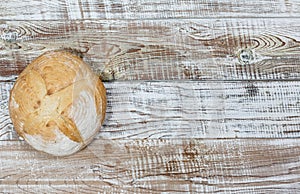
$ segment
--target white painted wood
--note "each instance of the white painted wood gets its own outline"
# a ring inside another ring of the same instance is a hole
[[[285,137],[292,138],[300,138],[299,132],[300,94],[300,81],[290,81],[282,82],[278,81],[258,82],[247,82],[243,81],[229,82],[212,81],[206,82],[185,81],[175,82],[150,82],[136,81],[134,82],[106,82],[108,105],[106,119],[99,136],[111,139],[130,138],[130,139],[157,138],[281,138]],[[0,82],[2,101],[2,107],[0,113],[0,134],[1,140],[15,140],[17,135],[13,132],[7,109],[8,93],[13,83],[9,82]]]
[[[25,0],[21,2],[16,0],[4,1],[0,4],[0,9],[3,10],[0,14],[0,19],[5,20],[62,20],[85,19],[144,19],[177,18],[206,18],[259,17],[299,17],[300,7],[300,2],[297,0],[290,0],[286,1],[280,0],[256,0],[252,1],[246,0],[207,0],[203,1],[193,0],[162,0],[158,1],[148,0],[126,0],[122,1],[108,0],[80,0],[76,1],[68,0],[52,0],[51,2],[44,0]]]
[[[257,18],[238,19],[194,19],[178,20],[136,20],[124,21],[120,20],[48,21],[9,21],[0,26],[0,33],[2,37],[0,53],[0,75],[6,76],[19,74],[21,70],[35,58],[46,51],[62,48],[72,48],[81,51],[84,58],[104,80],[177,80],[182,79],[205,80],[257,80],[280,79],[298,79],[300,75],[300,45],[299,26],[300,18],[291,19],[287,18],[265,19]]]
[[[76,193],[159,193],[163,192],[176,193],[273,193],[296,193],[300,191],[299,157],[300,147],[299,139],[235,139],[225,140],[181,139],[130,139],[116,140],[98,139],[84,150],[74,155],[62,158],[52,157],[43,153],[37,152],[22,141],[0,141],[1,146],[0,153],[1,162],[0,171],[0,191],[12,193],[65,193],[69,192]]]
[[[121,1],[109,0],[57,0],[51,1],[39,0],[11,1],[1,1],[0,8],[0,184],[0,193],[191,193],[300,193],[300,170],[299,120],[300,104],[299,96],[300,58],[300,2],[296,0],[201,0],[162,0],[158,1],[148,0]],[[107,116],[103,129],[92,144],[77,154],[63,158],[50,156],[36,151],[19,138],[14,131],[7,110],[9,93],[16,76],[35,58],[46,51],[65,47],[77,50],[103,79],[119,81],[105,83],[108,91],[108,105]]]

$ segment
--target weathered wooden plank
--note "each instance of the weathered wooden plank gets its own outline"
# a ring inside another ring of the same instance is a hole
[[[243,81],[229,82],[217,82],[213,81],[201,82],[192,81],[168,82],[157,82],[130,81],[126,82],[113,82],[105,83],[107,91],[108,106],[106,120],[99,136],[112,139],[133,138],[233,138],[280,138],[284,137],[293,138],[300,138],[300,125],[299,121],[300,115],[300,81],[290,81],[282,82],[278,81],[254,82]],[[1,99],[0,120],[0,140],[15,140],[17,137],[13,129],[8,113],[7,106],[9,91],[12,86],[12,82],[0,82]]]
[[[300,139],[241,139],[219,140],[185,139],[145,139],[117,140],[97,139],[84,150],[72,156],[61,158],[53,157],[35,151],[22,141],[2,141],[0,153],[0,191],[11,193],[29,192],[36,193],[64,193],[68,192],[85,193],[134,193],[159,193],[163,192],[178,193],[217,193],[250,193],[296,193],[300,192]]]
[[[238,1],[226,0],[208,0],[204,1],[190,0],[171,0],[173,1],[163,0],[158,1],[150,0],[120,1],[102,0],[82,0],[78,1],[60,0],[54,0],[50,2],[45,0],[39,0],[33,1],[29,0],[23,1],[11,0],[9,1],[3,1],[0,6],[1,11],[0,16],[0,20],[35,20],[39,19],[48,20],[93,19],[133,19],[188,18],[205,18],[244,17],[299,17],[300,7],[299,1],[295,0],[284,1],[278,0],[260,0],[252,1],[242,0]]]
[[[7,76],[19,73],[34,58],[46,51],[61,48],[71,48],[79,50],[83,55],[86,61],[92,65],[94,70],[102,74],[102,78],[108,80],[176,80],[180,79],[223,80],[235,80],[290,79],[298,79],[300,75],[300,38],[299,34],[300,28],[300,18],[291,19],[287,18],[265,19],[227,19],[171,20],[153,20],[111,21],[107,20],[101,21],[35,21],[31,22],[23,21],[10,21],[2,22],[0,29],[1,38],[0,43],[0,75]]]

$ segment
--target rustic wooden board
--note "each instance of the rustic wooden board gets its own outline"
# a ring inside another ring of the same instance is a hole
[[[194,81],[166,82],[162,82],[130,81],[132,82],[117,82],[105,83],[107,90],[108,106],[106,120],[99,136],[112,139],[161,138],[278,138],[282,137],[289,138],[300,138],[300,125],[299,121],[300,117],[300,81],[290,81],[282,82],[278,81],[256,82],[241,81],[231,82],[217,82],[213,81],[199,82]],[[14,132],[8,113],[7,106],[9,91],[13,84],[12,82],[0,82],[1,99],[0,120],[0,140],[16,140],[17,136]]]
[[[0,153],[0,191],[6,193],[64,193],[68,192],[77,193],[143,193],[159,193],[163,192],[176,193],[188,192],[195,193],[300,193],[300,155],[300,139],[234,139],[222,140],[180,139],[145,139],[117,140],[97,139],[84,150],[72,156],[61,158],[53,157],[35,151],[22,141],[2,141]]]
[[[1,39],[0,44],[0,75],[7,76],[19,73],[32,60],[39,55],[48,50],[63,48],[72,48],[81,51],[86,61],[106,80],[168,80],[189,79],[212,80],[235,80],[296,79],[300,78],[300,38],[299,34],[300,28],[300,18],[289,19],[285,18],[267,19],[251,19],[231,19],[163,20],[140,20],[126,21],[120,20],[116,21],[104,20],[64,21],[2,21],[0,28]]]
[[[131,1],[99,0],[56,0],[50,1],[40,0],[10,1],[4,0],[0,5],[0,193],[165,193],[300,193],[300,61],[300,0],[207,0],[203,1],[193,0],[137,0]],[[59,158],[35,151],[14,132],[8,112],[9,92],[17,76],[28,63],[45,51],[65,48],[76,50],[92,67],[106,82],[108,97],[107,117],[101,131],[91,145],[75,155]]]
[[[259,0],[255,1],[243,0],[207,0],[203,1],[193,0],[171,0],[173,1],[165,0],[156,1],[150,0],[119,1],[105,0],[82,0],[78,1],[62,0],[52,0],[51,2],[44,0],[34,0],[36,1],[26,0],[21,2],[16,0],[12,0],[8,1],[3,1],[0,6],[0,9],[5,11],[0,12],[0,19],[5,20],[46,20],[95,19],[143,19],[166,18],[213,18],[236,17],[299,17],[300,7],[300,2],[296,0]]]

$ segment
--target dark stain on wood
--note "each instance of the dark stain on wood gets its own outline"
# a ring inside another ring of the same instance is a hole
[[[252,83],[250,83],[245,87],[246,91],[246,94],[250,96],[251,97],[257,96],[259,93],[259,88]]]

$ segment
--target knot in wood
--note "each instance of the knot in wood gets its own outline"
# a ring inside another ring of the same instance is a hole
[[[1,39],[6,42],[11,43],[12,43],[16,42],[19,36],[17,32],[16,31],[6,30],[1,34]]]
[[[250,64],[254,59],[254,55],[252,50],[250,49],[243,49],[239,51],[238,56],[238,60],[241,62],[239,63],[246,64]]]

